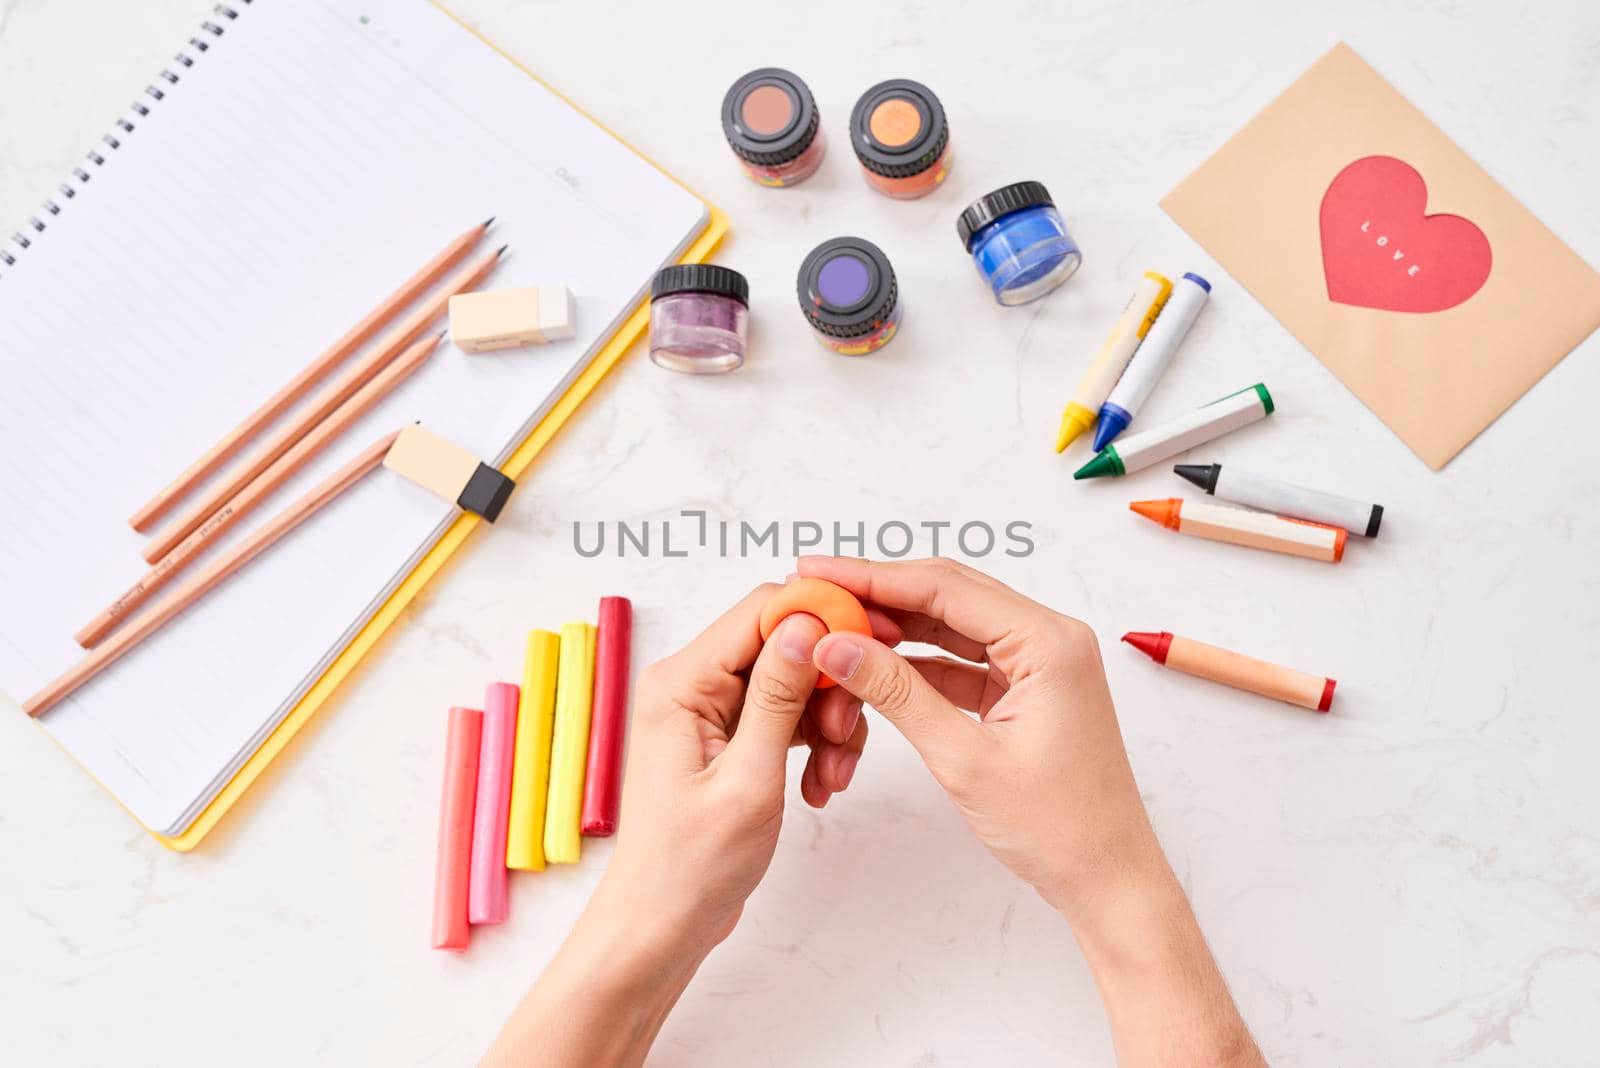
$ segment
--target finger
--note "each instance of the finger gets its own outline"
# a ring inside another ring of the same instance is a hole
[[[755,661],[763,646],[759,630],[760,615],[768,600],[781,586],[769,583],[757,587],[709,626],[686,646],[679,655],[687,659],[691,666],[698,668],[710,667],[728,674],[734,674],[747,670]]]
[[[843,744],[827,743],[817,755],[819,783],[836,794],[845,791],[851,783],[866,743],[869,726],[868,720],[862,716],[858,721],[850,739]]]
[[[1030,616],[1048,614],[1048,610],[985,575],[943,557],[922,560],[881,562],[841,557],[801,557],[796,565],[802,575],[827,579],[880,606],[921,614],[945,623],[960,634],[985,646],[992,646]]]
[[[942,657],[914,657],[906,658],[929,684],[956,707],[969,712],[980,712],[991,681],[990,671],[982,667]]]
[[[889,615],[899,626],[904,641],[937,646],[965,660],[983,662],[988,661],[988,651],[984,644],[959,633],[944,622],[919,613],[899,610],[888,610]]]
[[[762,649],[751,671],[738,724],[723,759],[763,776],[775,776],[781,784],[788,745],[818,679],[818,670],[812,662],[812,650],[827,631],[819,619],[806,613],[795,613],[782,620]]]
[[[818,775],[817,756],[814,750],[808,757],[801,778],[800,788],[802,797],[810,807],[820,809],[825,807],[831,797],[831,792],[821,785]]]
[[[893,647],[905,639],[902,625],[888,612],[868,604],[866,609],[873,636],[886,645]]]
[[[961,772],[985,737],[982,725],[962,713],[924,678],[906,659],[870,637],[841,632],[825,637],[813,653],[819,667],[846,689],[874,707],[903,733],[942,782]]]
[[[823,738],[837,744],[842,744],[850,738],[861,711],[861,700],[848,691],[837,687],[815,692],[808,710],[808,718],[814,721]]]

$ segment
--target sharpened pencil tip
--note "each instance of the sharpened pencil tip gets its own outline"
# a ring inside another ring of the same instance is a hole
[[[497,258],[501,256],[506,252],[509,247],[509,243],[501,246],[496,250],[496,254]]]
[[[495,216],[491,216],[482,223],[482,229],[488,229],[492,225],[496,218]]]

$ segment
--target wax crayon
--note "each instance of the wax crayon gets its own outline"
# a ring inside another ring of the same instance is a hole
[[[626,597],[602,597],[598,612],[592,712],[582,810],[581,831],[584,836],[603,837],[612,835],[616,829],[621,792],[623,745],[627,727],[627,705],[632,627],[632,605]]]
[[[1212,286],[1207,280],[1195,273],[1186,273],[1175,284],[1170,297],[1129,362],[1105,403],[1099,409],[1093,445],[1095,452],[1101,451],[1128,426],[1167,368],[1207,300]]]
[[[1220,506],[1205,502],[1172,499],[1130,502],[1130,509],[1178,533],[1334,563],[1342,559],[1348,533],[1344,529],[1270,514]]]
[[[559,657],[559,635],[545,630],[533,630],[528,635],[517,722],[506,854],[506,867],[518,870],[544,870],[543,839],[548,792]]]
[[[1264,418],[1275,410],[1275,403],[1264,384],[1259,383],[1223,397],[1172,420],[1128,436],[1106,447],[1074,473],[1074,479],[1120,476],[1139,470]]]
[[[1099,411],[1136,350],[1156,319],[1172,291],[1172,281],[1155,272],[1149,271],[1144,274],[1139,287],[1124,309],[1095,359],[1086,371],[1062,416],[1055,447],[1057,453],[1064,451],[1069,444],[1092,426]]]
[[[1122,639],[1160,664],[1185,673],[1322,713],[1329,712],[1336,685],[1335,679],[1311,675],[1166,632],[1128,632]]]
[[[581,849],[581,812],[589,737],[593,678],[592,627],[584,622],[571,622],[561,628],[555,721],[552,743],[550,777],[544,834],[544,852],[547,863],[577,863]]]
[[[1180,465],[1173,467],[1176,474],[1216,497],[1263,510],[1314,522],[1341,527],[1352,533],[1369,537],[1377,536],[1384,510],[1381,505],[1356,500],[1303,487],[1274,478],[1255,474],[1230,465],[1224,470],[1222,465]]]
[[[483,713],[475,709],[453,707],[449,709],[436,863],[434,907],[431,944],[434,949],[464,950],[469,942],[469,894],[473,829]]]
[[[471,874],[469,886],[469,921],[474,924],[498,924],[507,920],[509,909],[506,860],[506,844],[518,701],[518,687],[504,683],[491,683],[486,692],[479,760],[471,857]]]

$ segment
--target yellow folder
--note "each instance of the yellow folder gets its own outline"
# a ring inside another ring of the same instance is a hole
[[[407,605],[465,541],[480,521],[476,515],[462,514],[266,740],[181,836],[153,835],[167,847],[183,853],[193,849],[226,814],[309,719],[326,703],[340,684],[376,644]],[[648,303],[643,301],[603,346],[586,369],[501,468],[514,479],[521,479],[544,447],[601,380],[618,363],[648,325]],[[708,224],[681,257],[683,263],[705,262],[728,230],[727,216],[708,203]],[[536,80],[531,71],[462,22],[463,26]],[[593,122],[593,117],[577,109]]]

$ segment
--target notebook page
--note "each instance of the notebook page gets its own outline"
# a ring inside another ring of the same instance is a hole
[[[125,525],[133,511],[452,238],[490,215],[498,220],[480,250],[511,246],[489,285],[567,284],[576,296],[578,337],[543,347],[469,357],[445,343],[423,369],[243,524],[253,528],[386,432],[415,420],[489,460],[507,456],[641,296],[654,269],[676,258],[706,221],[702,204],[423,0],[234,0],[235,20],[213,15],[223,34],[196,33],[210,45],[153,99],[86,175],[25,250],[6,245],[16,264],[0,267],[0,511],[0,689],[22,701],[82,656],[70,636],[143,573],[142,539]],[[454,509],[381,468],[42,719],[41,724],[150,829],[171,834],[186,828],[454,518]]]

